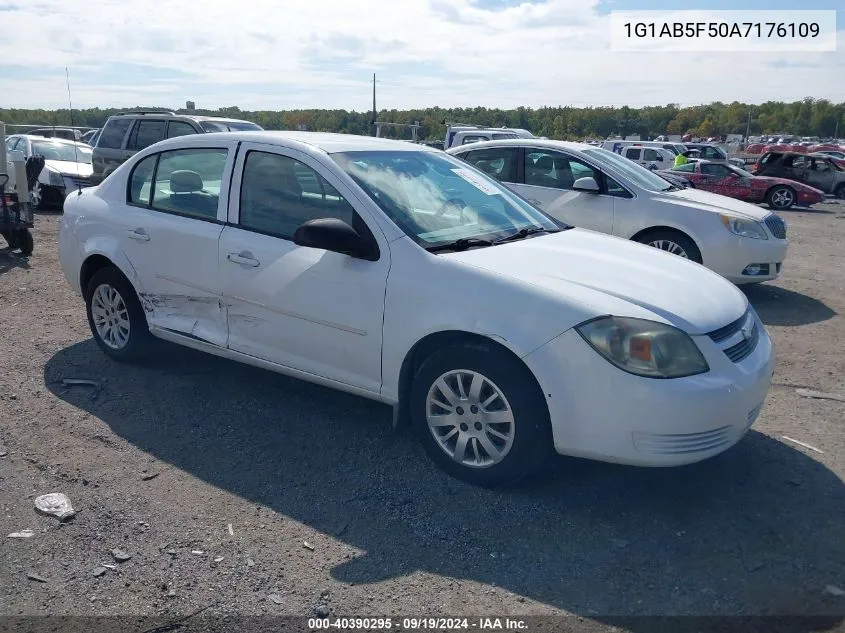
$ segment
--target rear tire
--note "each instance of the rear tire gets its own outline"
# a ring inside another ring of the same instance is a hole
[[[840,183],[836,188],[834,192],[835,197],[839,199],[845,199],[845,183]]]
[[[635,241],[693,261],[700,264],[703,262],[700,251],[694,241],[682,232],[673,230],[655,230],[646,233],[638,237]]]
[[[136,362],[145,358],[154,339],[149,331],[144,310],[129,280],[115,266],[109,266],[96,271],[87,285],[85,293],[86,310],[89,324],[95,341],[102,351],[112,358],[122,362]]]
[[[797,200],[797,196],[795,192],[791,187],[784,185],[776,185],[769,190],[766,195],[766,202],[771,209],[778,211],[782,211],[787,210],[794,206]]]
[[[543,394],[531,372],[517,359],[504,350],[476,343],[448,345],[435,352],[423,362],[413,379],[409,396],[411,423],[427,454],[437,466],[454,477],[478,486],[491,487],[512,484],[535,472],[554,450],[549,415]]]

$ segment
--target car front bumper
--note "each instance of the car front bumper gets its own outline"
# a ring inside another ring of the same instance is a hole
[[[706,335],[693,337],[711,368],[706,374],[676,379],[656,379],[640,377],[618,369],[589,346],[573,328],[524,358],[543,388],[551,419],[555,450],[560,454],[640,466],[677,466],[701,461],[727,450],[744,436],[759,414],[770,387],[774,364],[774,351],[766,329],[752,309],[759,333],[759,339],[752,353],[736,364],[722,350],[737,342],[732,338],[717,345]]]
[[[723,235],[708,241],[702,250],[703,264],[737,285],[767,281],[778,278],[787,255],[788,239],[775,239],[771,235],[766,240],[741,237],[724,230]],[[745,272],[747,268],[753,265],[767,265],[768,269],[766,273],[753,275]]]

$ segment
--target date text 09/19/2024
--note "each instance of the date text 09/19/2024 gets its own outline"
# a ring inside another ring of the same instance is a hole
[[[756,38],[760,39],[779,38],[817,38],[821,31],[819,24],[814,22],[792,22],[788,23],[766,22],[668,22],[662,23],[648,22],[626,22],[624,26],[628,38],[644,37],[655,38]]]
[[[472,618],[413,617],[409,618],[309,618],[308,623],[309,629],[313,631],[330,630],[400,630],[404,631],[425,630],[489,630],[494,631],[519,630],[524,631],[528,628],[526,622],[520,619],[507,617],[503,618],[494,617]]]

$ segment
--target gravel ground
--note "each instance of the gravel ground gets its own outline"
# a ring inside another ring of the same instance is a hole
[[[774,337],[779,360],[773,389],[753,430],[733,450],[703,463],[677,469],[639,469],[561,458],[539,480],[514,489],[485,492],[452,480],[432,467],[406,432],[391,432],[388,407],[246,366],[170,346],[151,366],[122,366],[107,359],[91,341],[81,300],[72,294],[61,273],[56,256],[58,214],[38,215],[35,254],[27,261],[0,249],[0,476],[0,615],[146,616],[175,618],[208,606],[206,614],[269,615],[517,616],[567,614],[573,630],[602,630],[612,624],[633,632],[657,629],[647,615],[823,615],[825,631],[843,627],[845,609],[845,511],[845,402],[801,397],[796,388],[845,393],[845,249],[845,204],[822,204],[816,210],[784,213],[790,227],[790,254],[781,279],[746,291]],[[52,491],[68,495],[79,514],[65,523],[34,513],[34,497]],[[102,389],[61,385],[66,378],[97,379]],[[35,531],[31,539],[5,537],[24,528]],[[132,557],[116,562],[115,547]]]

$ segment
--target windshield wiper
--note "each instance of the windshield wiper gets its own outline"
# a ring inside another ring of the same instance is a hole
[[[493,244],[498,244],[523,239],[531,235],[539,233],[555,233],[560,232],[561,229],[547,229],[539,227],[532,228],[524,228],[509,236],[496,240]]]
[[[489,240],[473,238],[459,238],[461,239],[425,248],[430,252],[437,252],[450,250],[453,251],[462,251],[472,247],[483,247],[495,245],[493,244],[495,243]]]

